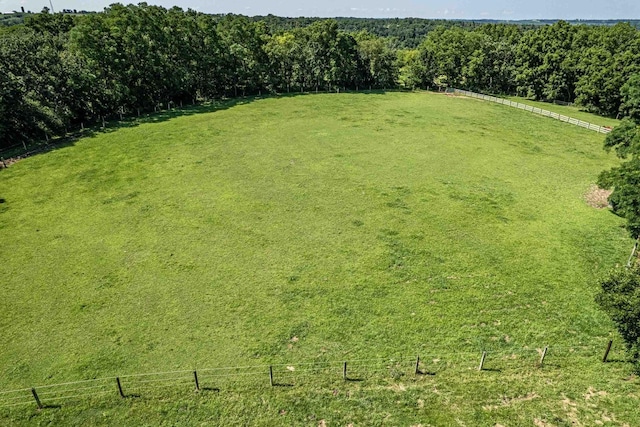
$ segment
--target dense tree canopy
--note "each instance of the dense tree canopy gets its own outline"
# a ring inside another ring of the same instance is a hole
[[[640,235],[640,125],[634,119],[625,119],[607,136],[604,147],[608,150],[614,149],[619,158],[627,160],[620,165],[600,174],[599,185],[605,188],[613,188],[613,192],[609,199],[614,212],[627,220],[627,228],[632,237],[637,239]]]
[[[0,148],[61,133],[82,122],[144,110],[152,110],[159,105],[264,93],[373,88],[431,88],[444,85],[497,94],[519,94],[537,99],[576,102],[599,114],[639,118],[640,32],[629,24],[602,26],[571,25],[563,21],[541,26],[418,20],[380,20],[255,17],[208,15],[178,8],[167,9],[143,3],[125,6],[115,3],[101,12],[85,15],[40,13],[26,17],[25,24],[0,33]]]
[[[306,27],[271,34],[264,23],[239,16],[218,17],[175,8],[169,9],[141,4],[124,6],[116,3],[101,13],[79,16],[43,13],[29,17],[24,28],[0,35],[0,134],[0,147],[63,132],[70,126],[86,120],[153,109],[160,104],[271,92],[348,89],[369,86],[373,88],[395,87],[398,79],[397,56],[386,41],[370,34],[360,36],[360,44],[354,36],[339,30],[334,20],[317,21]]]

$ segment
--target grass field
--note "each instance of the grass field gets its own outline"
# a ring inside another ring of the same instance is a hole
[[[513,96],[508,96],[507,99],[533,106],[567,116],[598,125],[614,127],[618,125],[621,121],[614,118],[606,117],[587,112],[582,107],[573,105],[574,106],[562,106],[546,102],[534,101],[526,98]]]
[[[158,116],[76,141],[73,145],[21,161],[0,173],[0,255],[3,277],[0,289],[0,390],[135,373],[234,366],[336,362],[318,375],[288,376],[294,387],[269,387],[267,373],[239,377],[232,386],[195,394],[188,387],[155,389],[126,401],[110,395],[64,401],[61,406],[38,411],[33,406],[0,408],[0,424],[81,425],[179,425],[213,423],[224,425],[533,425],[640,425],[638,380],[631,376],[618,341],[610,364],[598,362],[614,327],[594,305],[595,277],[627,259],[631,244],[615,215],[588,206],[583,199],[600,171],[616,163],[602,149],[603,135],[501,105],[426,93],[368,94],[331,94],[263,99]],[[374,363],[354,364],[354,381],[342,381],[340,360],[387,359],[373,373]],[[431,375],[412,376],[412,359],[419,353]],[[544,368],[536,367],[540,348],[551,347]],[[476,371],[482,350],[490,351],[486,371]]]

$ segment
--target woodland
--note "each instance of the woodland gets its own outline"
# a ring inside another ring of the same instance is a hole
[[[612,117],[628,115],[629,107],[624,96],[629,79],[640,70],[640,32],[631,23],[618,23],[612,26],[575,25],[562,21],[549,25],[535,25],[417,20],[398,20],[395,27],[388,23],[394,20],[361,20],[345,18],[330,20],[208,15],[175,7],[168,9],[143,3],[127,6],[115,4],[101,12],[88,14],[50,13],[45,9],[42,13],[25,16],[24,23],[0,29],[0,149],[64,134],[82,124],[125,115],[134,115],[164,106],[242,96],[302,92],[360,90],[461,88],[490,94],[517,95],[536,100],[576,103],[591,112]]]

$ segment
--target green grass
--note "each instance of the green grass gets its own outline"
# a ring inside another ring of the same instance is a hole
[[[508,96],[507,99],[536,107],[567,116],[591,123],[601,126],[607,126],[614,127],[618,125],[621,121],[616,119],[602,116],[585,111],[582,107],[574,105],[570,106],[563,106],[545,102],[536,101],[521,97],[512,96]]]
[[[0,174],[0,224],[3,279],[0,294],[0,389],[10,389],[134,373],[228,366],[290,364],[335,361],[314,375],[286,374],[295,386],[269,388],[266,371],[216,384],[221,389],[194,395],[187,386],[151,390],[127,401],[108,396],[65,401],[59,409],[0,408],[0,419],[4,424],[133,425],[236,424],[355,425],[531,425],[537,419],[555,426],[611,420],[611,425],[639,424],[637,383],[626,363],[601,364],[598,359],[614,328],[593,302],[597,275],[626,260],[631,243],[614,214],[589,207],[582,198],[600,171],[615,164],[615,158],[602,152],[602,135],[501,105],[426,93],[388,93],[384,94],[333,94],[264,99],[200,114],[178,115],[85,138],[67,147],[21,161]],[[353,364],[353,375],[365,381],[343,383],[340,361],[392,357],[403,363]],[[421,354],[435,376],[410,376],[414,355]],[[537,350],[551,346],[544,369],[536,367]],[[476,371],[482,350],[489,350],[488,371]],[[618,342],[613,359],[624,359]]]

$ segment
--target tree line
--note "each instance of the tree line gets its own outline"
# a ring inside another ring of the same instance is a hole
[[[274,33],[267,31],[266,24],[238,16],[218,17],[176,8],[168,9],[142,4],[125,6],[114,4],[103,12],[84,16],[42,13],[26,19],[24,28],[0,33],[0,140],[2,146],[64,133],[67,128],[105,116],[153,110],[157,105],[265,93],[395,87],[398,73],[395,53],[384,39],[365,33],[351,34],[339,31],[334,20],[322,20],[305,27]]]
[[[412,65],[419,84],[425,86],[436,83],[464,88],[469,90],[499,94],[518,95],[545,101],[557,100],[579,104],[592,112],[613,117],[628,115],[623,88],[632,76],[640,72],[640,31],[625,22],[610,27],[600,26],[571,25],[566,22],[561,22],[527,31],[517,26],[488,24],[469,32],[455,27],[446,29],[440,28],[430,33],[419,47],[416,60]]]
[[[449,23],[427,29],[419,45],[411,50],[398,43],[397,37],[382,37],[369,30],[355,30],[360,21],[346,18],[339,20],[290,20],[274,17],[252,18],[230,15],[209,15],[178,8],[167,9],[143,3],[125,6],[116,3],[100,13],[78,15],[41,13],[27,17],[23,25],[0,31],[0,147],[63,133],[81,123],[154,109],[162,104],[270,93],[398,88],[414,89],[453,86],[486,93],[520,95],[536,99],[576,102],[597,113],[610,116],[628,115],[629,78],[640,72],[640,32],[629,24],[620,23],[613,26],[572,25],[561,21],[551,25],[532,27],[506,24],[456,25]],[[424,23],[416,19],[406,28],[411,32]],[[341,30],[339,23],[352,25],[350,31]]]

